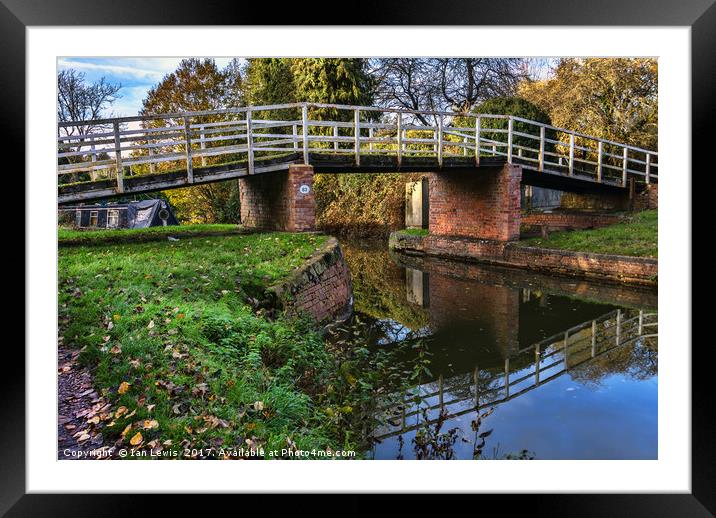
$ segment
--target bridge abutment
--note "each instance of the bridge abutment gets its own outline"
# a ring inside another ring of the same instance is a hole
[[[242,225],[248,228],[297,232],[315,230],[315,199],[313,189],[313,167],[309,165],[290,164],[288,172],[282,171],[246,176],[239,179],[239,187]]]
[[[519,240],[521,211],[520,188],[522,169],[519,165],[506,164],[502,167],[488,168],[478,168],[468,173],[464,171],[443,171],[430,174],[429,185],[429,228],[431,234],[460,236],[500,241]]]

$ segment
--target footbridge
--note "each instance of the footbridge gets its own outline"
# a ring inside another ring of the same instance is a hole
[[[464,211],[450,204],[442,208],[453,214],[480,212],[481,216],[514,211],[514,191],[523,183],[568,191],[615,195],[646,189],[658,182],[658,153],[513,116],[406,110],[316,103],[294,103],[207,111],[162,114],[59,123],[57,141],[58,203],[66,204],[191,186],[232,179],[239,179],[244,224],[260,228],[311,230],[315,213],[312,189],[313,173],[429,172],[436,191],[436,210],[440,210],[440,197],[459,201],[466,192],[471,202]],[[504,239],[509,233],[498,233],[478,237]]]

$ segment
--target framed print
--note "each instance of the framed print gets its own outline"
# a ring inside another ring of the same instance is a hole
[[[88,497],[82,493],[534,493],[555,514],[711,515],[714,511],[713,428],[705,348],[691,347],[692,170],[708,170],[707,130],[713,108],[716,8],[707,1],[678,4],[560,2],[538,5],[457,3],[448,10],[421,1],[404,12],[396,6],[365,6],[347,23],[277,13],[268,26],[256,6],[150,5],[2,0],[3,84],[8,149],[25,149],[25,186],[16,168],[6,176],[25,193],[26,350],[7,363],[3,440],[4,510],[8,515],[122,512],[132,507],[118,494]]]

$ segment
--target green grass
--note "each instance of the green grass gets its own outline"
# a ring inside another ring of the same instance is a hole
[[[194,224],[190,225],[161,226],[142,229],[113,229],[91,230],[77,230],[58,227],[58,243],[63,244],[101,244],[111,242],[129,242],[155,239],[163,236],[182,237],[190,237],[194,235],[200,235],[223,234],[240,231],[240,226],[233,224]]]
[[[412,229],[404,229],[397,231],[400,233],[411,236],[426,236],[430,233],[428,229],[418,229],[414,228]]]
[[[533,238],[520,241],[520,245],[585,252],[654,258],[658,258],[658,215],[657,210],[649,210],[635,214],[626,221],[613,225],[592,230],[568,231],[550,233],[549,239]]]
[[[325,235],[272,233],[187,238],[139,243],[65,247],[59,249],[59,325],[64,343],[81,349],[80,361],[94,369],[96,385],[112,404],[111,411],[102,415],[108,444],[118,441],[125,447],[140,432],[143,448],[163,446],[183,454],[184,448],[246,447],[248,441],[267,450],[284,448],[293,441],[299,449],[353,447],[342,420],[351,410],[344,400],[346,381],[311,321],[270,314],[249,302],[260,299],[264,288],[284,278],[325,242]],[[162,228],[142,231],[147,233],[168,232]],[[80,233],[99,236],[104,232]],[[76,234],[63,232],[66,239]]]

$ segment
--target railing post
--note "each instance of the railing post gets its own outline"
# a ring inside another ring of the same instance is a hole
[[[442,412],[444,404],[443,391],[443,375],[441,374],[440,373],[438,381],[439,387],[439,403],[440,409]]]
[[[438,134],[437,152],[438,163],[441,168],[443,164],[443,122],[442,117],[440,114],[437,119],[437,123],[438,127],[437,130]]]
[[[600,140],[598,143],[597,177],[597,182],[600,183],[602,182],[603,158],[603,142]]]
[[[628,159],[628,149],[625,145],[623,152],[622,176],[622,187],[626,187],[627,183],[627,179]]]
[[[617,310],[616,321],[616,346],[620,345],[621,341],[621,318],[622,314],[620,309]]]
[[[643,331],[643,310],[640,310],[639,312],[638,323],[638,335],[642,335]]]
[[[569,331],[565,331],[564,336],[564,356],[565,370],[568,370],[568,347]]]
[[[93,163],[97,161],[96,156],[96,147],[94,143],[94,138],[90,148],[91,150],[91,162],[94,162]],[[97,173],[93,165],[90,171],[90,176],[92,181],[95,181]]]
[[[360,110],[356,109],[354,112],[354,130],[355,136],[354,134],[355,142],[355,160],[356,166],[360,166]]]
[[[298,149],[298,141],[297,124],[293,124],[292,126],[292,130],[293,148],[296,152]]]
[[[540,347],[539,342],[535,347],[535,384],[539,386],[539,380],[540,368],[541,358]]]
[[[150,162],[149,165],[150,173],[155,175],[156,171],[156,165],[154,162]],[[152,158],[154,154],[153,148],[149,147],[148,150],[148,156],[150,160],[154,159]]]
[[[184,131],[186,150],[187,176],[187,183],[192,184],[193,182],[193,166],[191,148],[191,140],[190,136],[189,123],[187,117],[183,117],[184,127]]]
[[[374,149],[373,141],[372,141],[374,137],[374,129],[372,126],[368,128],[369,133],[369,137],[368,135],[369,141],[369,150],[371,153]]]
[[[592,358],[594,358],[596,353],[596,320],[592,320],[591,331],[591,354]]]
[[[479,409],[479,388],[478,384],[479,376],[479,371],[477,365],[474,370],[473,377],[475,388],[475,407]]]
[[[397,161],[399,166],[401,165],[402,161],[403,136],[402,121],[402,113],[398,111],[397,116]]]
[[[401,393],[401,405],[402,409],[401,414],[401,429],[405,430],[406,426],[406,409],[407,407],[406,402],[407,388],[405,393]]]
[[[253,140],[253,136],[252,113],[250,109],[246,113],[246,120],[247,142],[248,164],[248,174],[254,174],[254,161]]]
[[[647,152],[646,154],[646,158],[645,163],[646,161],[645,170],[645,181],[648,186],[650,183],[650,178],[651,158],[651,154]]]
[[[121,144],[119,126],[119,122],[115,121],[113,124],[114,136],[115,158],[116,167],[116,171],[117,193],[124,193],[123,176],[123,169],[121,153]]]
[[[205,137],[205,133],[204,132],[205,128],[204,124],[199,126],[200,136],[200,148],[202,152],[201,161],[201,163],[202,167],[206,166],[206,156],[202,153],[204,152],[206,148]]]
[[[505,390],[505,398],[509,398],[509,358],[508,356],[505,360],[504,380]]]
[[[513,134],[513,120],[511,115],[508,120],[507,151],[507,162],[512,164],[512,156]]]
[[[574,165],[574,159],[575,141],[574,134],[570,134],[569,145],[569,154],[568,173],[569,177],[573,175]]]
[[[468,156],[468,148],[467,143],[468,145],[468,141],[467,137],[463,137],[463,156]]]
[[[480,139],[481,127],[481,117],[477,115],[476,120],[476,125],[475,154],[476,166],[479,167],[480,165],[480,145],[481,137]]]
[[[540,129],[539,155],[539,161],[538,170],[543,173],[544,167],[544,163],[545,141],[545,137],[546,131],[544,126],[541,126]]]
[[[302,116],[303,148],[304,164],[307,165],[309,164],[309,152],[308,129],[309,128],[308,121],[308,106],[304,103],[302,107]]]
[[[338,136],[339,136],[338,131],[338,127],[337,125],[333,127],[334,145],[334,150],[338,151],[337,150],[339,149]]]

